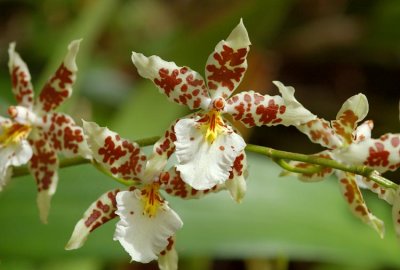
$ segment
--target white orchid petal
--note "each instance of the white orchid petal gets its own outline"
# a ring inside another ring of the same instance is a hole
[[[182,227],[183,223],[177,214],[164,202],[159,208],[155,215],[151,217],[144,213],[144,208],[140,190],[136,190],[130,191],[123,191],[117,194],[117,209],[116,213],[120,218],[115,231],[114,240],[118,240],[134,261],[145,263],[158,259],[159,254],[168,246],[168,238],[175,235],[176,231]]]
[[[175,143],[176,147],[176,154],[178,161],[177,169],[181,174],[183,180],[194,188],[200,190],[208,189],[227,180],[235,159],[242,151],[246,145],[242,137],[233,131],[231,127],[226,126],[221,134],[218,135],[212,143],[205,139],[205,135],[204,131],[197,123],[198,118],[191,118],[189,119],[183,119],[179,120],[175,127],[177,139]]]

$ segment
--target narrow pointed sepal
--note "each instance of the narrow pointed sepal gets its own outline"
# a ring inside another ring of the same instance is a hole
[[[241,203],[246,193],[247,189],[246,179],[248,175],[247,166],[247,158],[244,150],[235,160],[233,165],[228,179],[225,183],[226,188],[229,192],[233,200],[237,202],[237,203]]]
[[[89,207],[85,212],[81,220],[79,220],[75,227],[70,239],[65,247],[66,250],[70,250],[80,248],[85,242],[87,238],[91,232],[112,219],[116,217],[115,211],[117,210],[116,203],[116,194],[121,190],[117,189],[108,191],[101,196],[93,203]]]
[[[250,42],[247,31],[241,19],[239,24],[234,28],[228,38],[219,42],[216,46],[213,53],[209,57],[207,61],[205,73],[207,80],[207,84],[212,98],[222,97],[226,100],[237,87],[241,81],[247,69],[247,62],[246,58],[249,51]]]
[[[45,112],[49,112],[55,109],[63,103],[67,99],[71,96],[72,92],[72,86],[76,79],[77,67],[75,62],[77,53],[78,53],[79,49],[80,40],[75,40],[70,43],[68,47],[68,51],[62,63],[56,71],[47,82],[43,88],[38,98],[37,105],[39,110]]]
[[[99,127],[96,123],[83,121],[83,127],[87,140],[88,145],[92,151],[92,155],[95,160],[104,167],[116,177],[126,179],[135,179],[140,177],[145,169],[147,159],[145,154],[140,149],[138,144],[122,138],[116,133],[105,127]]]
[[[45,139],[43,135],[41,135],[35,140],[31,140],[31,143],[33,151],[33,155],[28,164],[28,167],[31,173],[34,177],[36,181],[38,191],[37,202],[39,210],[39,214],[40,218],[43,223],[47,223],[47,219],[50,207],[50,202],[52,197],[56,191],[57,186],[58,182],[58,158],[56,152],[49,145]]]
[[[158,265],[160,270],[177,270],[178,268],[178,256],[177,252],[175,248],[175,237],[170,237],[168,240],[168,244],[166,248],[160,254],[158,258]]]
[[[61,113],[50,113],[42,117],[44,124],[43,130],[49,140],[49,143],[53,149],[63,154],[67,157],[81,156],[85,158],[91,158],[91,152],[87,143],[84,137],[83,130],[81,127],[79,127],[71,117],[65,114]]]
[[[334,131],[331,127],[329,122],[320,118],[315,119],[300,125],[296,126],[298,130],[305,134],[313,143],[317,143],[321,145],[330,149],[334,149],[339,148],[343,145],[342,140],[336,135]]]
[[[136,67],[140,75],[144,78],[150,79],[156,85],[160,92],[166,95],[169,100],[179,104],[188,106],[191,109],[207,108],[210,101],[204,80],[200,74],[187,67],[179,67],[173,62],[167,62],[157,56],[153,56],[147,57],[140,53],[132,52],[132,62]]]
[[[351,144],[354,138],[353,134],[357,126],[357,123],[364,119],[368,112],[369,108],[368,101],[365,95],[360,93],[351,97],[343,104],[336,117],[336,120],[332,121],[332,126],[334,129],[336,134],[342,138],[343,142],[347,144]]]
[[[340,187],[343,195],[351,210],[353,214],[375,230],[382,239],[385,232],[384,225],[383,221],[379,219],[370,212],[364,200],[360,190],[357,184],[354,174],[341,171],[337,171],[336,173],[339,180]]]
[[[11,77],[12,87],[12,91],[17,101],[18,105],[31,109],[33,105],[34,100],[34,96],[33,87],[31,81],[31,76],[29,72],[28,68],[25,62],[21,58],[19,54],[15,50],[15,43],[11,43],[9,46],[9,62],[8,64]]]
[[[285,87],[281,82],[274,81],[274,83],[278,88],[282,96],[277,96],[261,95],[253,91],[243,92],[235,95],[228,99],[226,108],[228,113],[232,115],[234,119],[241,122],[247,127],[260,126],[267,125],[265,126],[283,125],[287,126],[292,125],[299,125],[311,121],[317,117],[303,107],[294,97],[294,89],[291,87]]]

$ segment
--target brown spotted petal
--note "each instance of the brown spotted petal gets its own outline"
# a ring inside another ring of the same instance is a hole
[[[353,143],[358,143],[367,139],[370,139],[371,137],[371,133],[374,125],[372,120],[367,120],[362,123],[362,124],[358,126],[353,134],[354,134],[354,138]]]
[[[377,231],[377,232],[382,239],[384,235],[384,223],[370,212],[366,205],[361,192],[357,184],[354,174],[337,170],[336,172],[337,178],[338,176],[341,191],[353,214],[367,224]]]
[[[384,187],[369,179],[364,177],[360,177],[363,187],[364,187],[368,189],[377,194],[379,198],[384,200],[391,205],[393,205],[395,199],[396,193],[397,192],[393,189]],[[360,183],[359,186],[361,186]]]
[[[393,171],[400,167],[400,134],[393,134],[389,133],[382,136],[378,139],[367,139],[358,143],[354,143],[345,149],[335,152],[335,158],[344,162],[355,165],[364,165],[372,168],[382,173],[389,170]]]
[[[62,63],[56,71],[47,82],[43,88],[38,98],[36,107],[37,105],[39,111],[48,112],[54,110],[68,98],[69,98],[72,93],[72,86],[76,79],[77,67],[75,60],[77,54],[79,49],[80,40],[73,40],[69,45],[67,54],[64,59]]]
[[[178,269],[178,255],[175,248],[175,236],[168,238],[168,244],[166,248],[161,252],[158,258],[158,265],[160,270],[174,270]]]
[[[218,184],[209,189],[203,190],[197,190],[192,187],[184,182],[181,177],[179,170],[178,172],[174,166],[167,171],[160,174],[159,180],[161,185],[160,188],[170,195],[181,198],[186,199],[196,199],[201,198],[206,195],[210,193],[218,192],[226,187],[222,184]]]
[[[102,195],[94,202],[93,202],[85,212],[81,220],[79,220],[75,227],[71,237],[64,249],[69,250],[80,248],[85,242],[90,233],[97,228],[117,216],[115,212],[117,208],[116,203],[116,195],[119,191],[119,189],[115,189],[107,192]]]
[[[146,179],[152,179],[158,176],[159,174],[164,168],[170,156],[174,153],[175,149],[176,134],[175,133],[175,124],[179,119],[174,121],[161,137],[154,145],[152,155],[148,159],[145,172],[143,178]]]
[[[207,109],[210,102],[210,99],[205,84],[204,80],[200,74],[187,67],[179,67],[173,62],[167,62],[157,56],[153,56],[147,57],[140,53],[132,52],[132,60],[137,69],[139,74],[144,78],[149,79],[155,83],[161,93],[165,94],[168,98],[170,100],[179,104],[188,106],[191,109],[198,109],[200,108]]]
[[[313,143],[317,143],[321,145],[330,149],[341,148],[342,144],[340,137],[336,136],[335,132],[331,127],[329,122],[320,118],[318,118],[301,125],[297,126],[297,129],[303,133],[308,136],[308,137]]]
[[[336,117],[336,120],[332,121],[332,126],[334,129],[336,134],[342,138],[343,142],[347,144],[351,144],[353,140],[353,133],[357,127],[357,123],[364,119],[368,112],[369,108],[368,101],[365,95],[361,94],[358,94],[351,97],[343,104]]]
[[[248,175],[247,166],[247,158],[244,149],[241,154],[236,158],[231,169],[230,174],[228,179],[225,183],[226,188],[230,193],[232,199],[239,203],[241,202],[244,197],[246,193],[247,188],[246,179]]]
[[[287,126],[292,125],[299,125],[311,121],[317,117],[303,107],[294,97],[294,89],[291,87],[287,87],[275,80],[274,83],[278,88],[282,96],[277,96],[261,95],[253,91],[243,92],[235,95],[228,99],[226,108],[227,112],[232,115],[234,119],[241,122],[248,127],[258,126],[267,125],[265,126],[283,125]]]
[[[98,126],[95,122],[87,122],[83,121],[83,128],[87,137],[87,141],[92,151],[93,160],[94,159],[116,177],[126,179],[140,179],[142,174],[145,169],[147,159],[144,153],[140,149],[138,144],[122,138],[116,133],[106,128]]]
[[[43,223],[47,223],[47,220],[50,207],[50,201],[56,190],[58,182],[58,159],[56,151],[50,147],[47,140],[45,139],[43,133],[34,139],[29,140],[33,150],[33,154],[28,164],[29,169],[31,173],[34,177],[36,181],[38,192],[37,201],[39,210],[39,214],[40,218]]]
[[[233,30],[225,42],[225,40],[220,41],[216,46],[214,52],[209,57],[206,64],[205,73],[208,86],[212,99],[219,97],[228,98],[241,81],[247,68],[247,62],[246,58],[249,51],[250,42],[247,31],[241,19],[240,22]]]
[[[34,97],[33,87],[31,83],[31,76],[29,72],[28,68],[25,62],[21,58],[17,52],[15,52],[15,43],[11,43],[9,46],[9,62],[8,64],[12,82],[12,91],[17,101],[17,105],[23,106],[29,109],[31,109],[33,105]]]
[[[45,133],[51,147],[58,152],[60,152],[68,157],[78,156],[77,155],[87,158],[91,157],[90,156],[90,151],[84,136],[82,128],[75,124],[74,120],[69,116],[65,114],[59,113],[50,113],[42,117],[44,124],[43,130]]]

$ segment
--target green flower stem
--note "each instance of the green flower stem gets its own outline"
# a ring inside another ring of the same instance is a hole
[[[282,159],[273,158],[271,159],[281,167],[286,170],[291,172],[305,174],[312,174],[320,172],[324,167],[317,165],[305,168],[296,167],[291,165],[284,160]]]
[[[61,160],[59,164],[59,168],[63,168],[73,166],[91,163],[91,160],[85,159],[81,157],[76,157],[74,158],[69,158]],[[154,136],[156,137],[151,137],[143,139],[137,140],[136,141],[140,147],[152,145],[157,142],[160,138],[159,136]],[[29,170],[28,170],[27,166],[23,166],[15,168],[14,167],[13,173],[13,177],[17,177],[27,175],[29,174]],[[130,185],[129,184],[126,180],[116,179],[117,181],[122,183],[126,185]],[[104,173],[105,173],[104,170],[99,170]]]
[[[246,146],[246,150],[252,152],[264,155],[273,159],[274,160],[282,160],[284,159],[298,161],[322,166],[323,167],[328,167],[352,173],[366,177],[384,187],[393,189],[397,190],[398,185],[383,177],[375,170],[366,166],[347,165],[330,159],[314,156],[277,150],[267,147],[249,144]],[[286,166],[282,161],[277,163],[285,169],[291,171],[296,172],[298,171],[293,170],[293,166],[291,166],[285,162],[289,166]],[[299,168],[295,168],[296,170]]]
[[[375,170],[366,166],[359,166],[342,164],[334,160],[321,157],[296,153],[272,149],[272,148],[256,145],[249,144],[245,147],[247,151],[257,153],[269,157],[281,167],[288,171],[296,173],[317,173],[325,167],[328,167],[360,175],[366,177],[382,186],[383,187],[397,190],[398,185],[383,177]],[[76,158],[64,159],[60,161],[60,168],[90,163],[92,161],[78,157]],[[158,141],[159,137],[151,137],[135,141],[142,147],[151,145]],[[303,162],[316,165],[308,168],[301,168],[295,167],[286,162],[285,160],[290,160]],[[14,177],[30,174],[26,166],[14,168],[13,178]],[[117,179],[115,180],[125,185],[129,185],[132,183],[125,180]],[[103,172],[105,170],[99,170]]]

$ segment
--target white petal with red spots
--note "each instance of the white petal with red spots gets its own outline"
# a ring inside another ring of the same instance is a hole
[[[234,91],[241,81],[247,68],[247,62],[246,58],[249,51],[250,42],[247,31],[243,24],[242,19],[239,24],[236,26],[228,37],[226,41],[222,40],[217,44],[213,53],[209,57],[206,64],[205,73],[208,87],[212,99],[219,97],[228,98],[231,94]]]
[[[87,158],[91,157],[90,150],[84,137],[83,131],[81,127],[77,126],[74,121],[71,117],[65,114],[59,113],[51,113],[43,116],[44,127],[43,129],[52,148],[68,157],[76,156],[78,155]]]
[[[372,120],[368,120],[366,121],[365,121],[360,125],[357,127],[353,134],[354,134],[354,138],[353,142],[358,143],[367,139],[370,139],[371,137],[371,133],[374,125]]]
[[[268,126],[277,125],[281,124],[286,126],[291,125],[300,125],[316,118],[316,116],[311,113],[302,106],[294,97],[294,89],[291,87],[287,87],[276,81],[273,83],[278,87],[282,97],[278,96],[261,95],[253,91],[239,93],[228,99],[226,109],[234,118],[236,120],[240,121],[248,127],[267,125]]]
[[[53,196],[56,190],[58,182],[58,160],[57,153],[49,146],[48,142],[44,139],[43,135],[39,135],[39,137],[31,141],[33,152],[32,158],[30,160],[28,166],[31,173],[34,177],[36,181],[38,191],[37,202],[38,205],[40,218],[43,223],[47,223],[48,213],[49,213],[51,197]]]
[[[147,57],[142,54],[133,52],[132,55],[132,60],[137,69],[139,74],[143,77],[152,80],[161,92],[167,96],[169,100],[173,101],[179,104],[186,105],[191,109],[197,109],[201,108],[206,109],[210,103],[210,99],[208,95],[204,80],[200,74],[186,67],[179,67],[173,62],[168,62],[163,60],[157,56],[153,56]]]
[[[357,123],[364,119],[368,112],[369,108],[368,101],[365,95],[361,94],[358,94],[351,97],[343,104],[336,117],[336,120],[332,121],[332,126],[334,129],[336,134],[341,137],[344,143],[349,144],[353,143],[353,133],[357,126]]]
[[[354,143],[345,149],[335,152],[335,157],[344,162],[355,165],[364,165],[375,169],[382,173],[391,170],[395,170],[400,167],[400,134],[389,134],[382,135],[379,139],[367,139],[358,143]]]
[[[90,233],[97,228],[112,219],[116,217],[115,211],[117,210],[116,195],[119,191],[119,189],[115,189],[107,192],[102,195],[94,202],[93,202],[85,212],[81,220],[79,220],[75,227],[71,237],[66,246],[65,249],[68,250],[80,248],[85,242]]]
[[[161,252],[159,257],[158,260],[158,265],[160,270],[177,270],[178,268],[178,255],[174,245],[175,241],[174,237],[168,238],[169,242],[167,248]]]
[[[383,238],[385,230],[384,229],[384,223],[370,212],[366,205],[362,195],[356,181],[354,174],[336,170],[336,174],[339,180],[341,190],[343,195],[351,210],[354,215],[370,226],[375,230],[376,230],[380,237]]]
[[[205,139],[205,132],[204,127],[197,122],[201,118],[201,114],[193,118],[179,120],[175,126],[175,130],[177,139],[175,143],[176,147],[176,156],[178,160],[177,170],[180,171],[182,179],[194,188],[200,190],[209,189],[218,184],[222,183],[228,179],[230,171],[235,159],[239,156],[246,145],[242,137],[233,131],[231,127],[227,125],[223,128],[221,133],[211,142]]]
[[[28,68],[25,62],[21,58],[19,54],[15,50],[15,43],[11,43],[8,50],[9,54],[9,61],[8,65],[12,81],[12,91],[17,101],[17,105],[23,106],[30,109],[33,105],[34,99],[33,101],[34,96],[33,87],[31,83],[31,76],[29,72]]]
[[[343,144],[341,139],[336,135],[334,131],[331,127],[329,122],[323,119],[318,118],[301,125],[297,126],[298,130],[307,135],[310,140],[314,143],[317,143],[323,146],[331,149],[340,148]]]
[[[377,194],[379,198],[385,200],[388,204],[392,205],[394,202],[396,192],[394,189],[381,186],[375,182],[365,177],[359,177],[364,187],[372,191]],[[357,184],[361,187],[358,180]]]
[[[115,176],[120,178],[129,179],[133,179],[140,178],[145,168],[147,159],[140,149],[138,144],[122,138],[116,133],[100,126],[93,122],[83,122],[84,131],[87,137],[87,141],[92,151],[93,158]]]
[[[72,92],[72,86],[76,79],[77,65],[76,67],[75,59],[79,49],[80,40],[75,40],[70,43],[68,47],[68,51],[63,61],[63,62],[52,76],[47,82],[40,93],[37,102],[36,109],[40,112],[47,112],[51,111],[55,109],[67,99],[69,98]]]
[[[122,191],[117,194],[117,209],[116,214],[121,218],[117,225],[114,240],[118,240],[124,248],[130,255],[134,261],[146,263],[157,259],[159,255],[168,245],[168,239],[175,235],[176,231],[182,227],[183,223],[177,214],[169,207],[165,201],[159,208],[153,217],[143,214],[144,210],[141,192],[137,189],[132,191]]]
[[[235,160],[231,169],[230,174],[228,179],[225,183],[226,188],[229,192],[233,200],[240,203],[244,197],[247,189],[246,179],[248,175],[247,166],[247,160],[246,155],[244,150]]]

